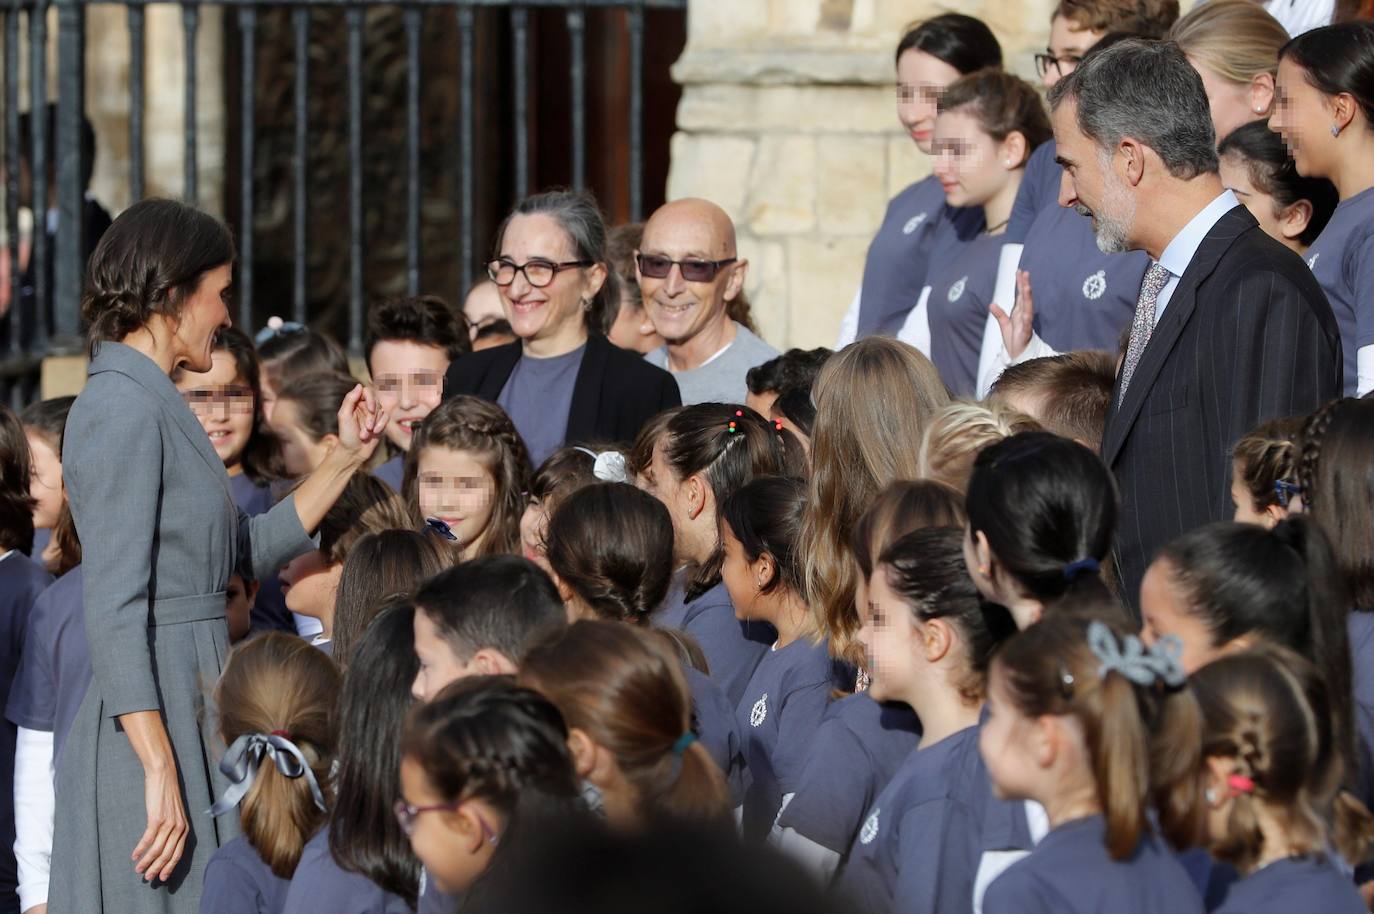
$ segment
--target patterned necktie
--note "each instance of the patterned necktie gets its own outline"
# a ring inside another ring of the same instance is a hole
[[[1150,338],[1155,322],[1156,308],[1159,296],[1171,277],[1170,271],[1159,263],[1152,263],[1144,277],[1133,319],[1127,352],[1123,363],[1118,406],[1123,402],[1129,383]]]

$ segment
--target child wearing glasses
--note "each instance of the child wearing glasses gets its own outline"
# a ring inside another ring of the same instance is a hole
[[[201,914],[274,914],[281,911],[305,844],[325,820],[330,797],[329,776],[336,746],[334,707],[340,684],[339,673],[331,660],[299,639],[282,633],[268,633],[239,646],[231,654],[214,693],[220,734],[228,749],[220,766],[229,781],[212,812],[222,816],[236,812],[243,834],[221,846],[207,864]]]
[[[426,416],[438,406],[442,398],[444,375],[452,361],[471,351],[471,343],[464,318],[435,296],[420,296],[381,302],[370,308],[364,344],[368,368],[378,401],[392,416],[386,435],[394,454],[373,473],[397,491],[401,491],[405,454],[409,451],[415,431]]]

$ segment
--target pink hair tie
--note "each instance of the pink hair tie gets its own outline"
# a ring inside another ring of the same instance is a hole
[[[1233,796],[1244,795],[1250,795],[1254,793],[1256,784],[1253,779],[1239,774],[1232,774],[1227,778],[1227,783]]]

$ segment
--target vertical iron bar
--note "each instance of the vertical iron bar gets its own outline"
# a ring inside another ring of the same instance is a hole
[[[307,290],[308,160],[308,116],[309,32],[310,10],[307,6],[296,6],[292,12],[295,46],[295,150],[293,168],[294,201],[293,320],[304,325],[306,319]]]
[[[8,324],[9,328],[8,348],[11,356],[18,357],[22,353],[20,296],[22,275],[19,266],[20,119],[18,64],[20,57],[20,10],[18,6],[10,6],[5,13],[5,57],[7,64],[3,69],[5,118],[5,159],[6,181],[5,215],[10,263]],[[19,391],[20,382],[16,379],[10,382],[14,391]]]
[[[128,24],[130,35],[130,110],[129,135],[131,167],[130,172],[131,194],[133,201],[137,202],[145,196],[144,137],[145,75],[145,8],[141,5],[130,5],[127,10]]]
[[[55,130],[55,173],[58,215],[54,255],[54,283],[51,314],[56,349],[79,350],[79,305],[83,268],[83,237],[84,195],[81,133],[83,116],[82,79],[83,73],[82,34],[83,0],[58,0],[58,100]]]
[[[184,108],[184,131],[185,135],[184,158],[184,179],[183,198],[194,206],[198,198],[197,175],[197,125],[196,114],[197,38],[199,23],[199,10],[194,2],[183,3],[183,26],[185,67]]]
[[[585,145],[586,117],[585,105],[586,91],[585,11],[579,8],[572,8],[566,14],[569,33],[571,62],[572,180],[574,188],[580,190],[584,188],[586,176]]]
[[[363,229],[362,94],[363,32],[365,9],[360,6],[349,6],[346,12],[347,44],[350,178],[349,183],[350,266],[348,347],[351,355],[361,355],[363,308]]]
[[[31,197],[29,203],[33,218],[30,259],[33,288],[32,310],[27,315],[32,337],[24,342],[35,352],[46,352],[48,317],[51,307],[51,292],[49,288],[49,257],[47,227],[48,195],[48,168],[47,129],[48,118],[47,87],[47,0],[38,0],[30,10],[30,89]]]
[[[630,96],[629,101],[629,194],[631,222],[639,222],[643,217],[644,178],[643,169],[643,79],[644,9],[639,6],[633,6],[628,11]]]
[[[240,308],[239,325],[246,332],[253,332],[254,233],[254,155],[255,133],[256,7],[245,4],[238,12],[241,46],[240,137],[240,207],[241,225],[238,242],[240,271],[238,294]]]
[[[529,142],[528,99],[529,69],[528,50],[529,18],[528,10],[522,7],[512,8],[511,17],[513,48],[513,105],[515,132],[515,196],[518,201],[529,194]]]
[[[475,14],[472,6],[462,5],[457,10],[460,46],[460,178],[461,194],[460,217],[460,278],[464,292],[471,282],[473,273],[474,249],[475,189],[474,162],[475,104],[474,99],[474,44]]]
[[[420,81],[422,8],[411,6],[403,11],[406,39],[407,93],[406,141],[407,209],[406,232],[406,293],[413,296],[419,294],[420,280],[421,177],[420,169]]]

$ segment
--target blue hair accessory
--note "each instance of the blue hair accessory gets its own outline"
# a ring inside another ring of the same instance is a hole
[[[266,326],[255,335],[254,342],[256,346],[262,346],[265,342],[278,336],[292,334],[304,331],[308,328],[299,322],[286,321],[277,316],[272,316],[266,321]]]
[[[452,531],[451,527],[441,519],[433,517],[425,517],[426,530],[450,542],[455,542],[459,539]]]
[[[690,746],[697,741],[697,736],[690,731],[686,731],[676,740],[672,747],[672,753],[678,757],[682,757]]]
[[[235,808],[251,788],[258,770],[265,759],[269,760],[283,776],[291,779],[306,778],[316,805],[322,812],[327,812],[324,796],[311,768],[299,747],[289,739],[285,731],[274,731],[269,734],[255,733],[242,735],[234,741],[219,764],[219,769],[229,780],[229,786],[209,811],[212,816],[219,816]]]
[[[1064,567],[1062,573],[1065,581],[1071,583],[1084,573],[1097,574],[1101,567],[1097,560],[1090,557],[1070,563]]]

